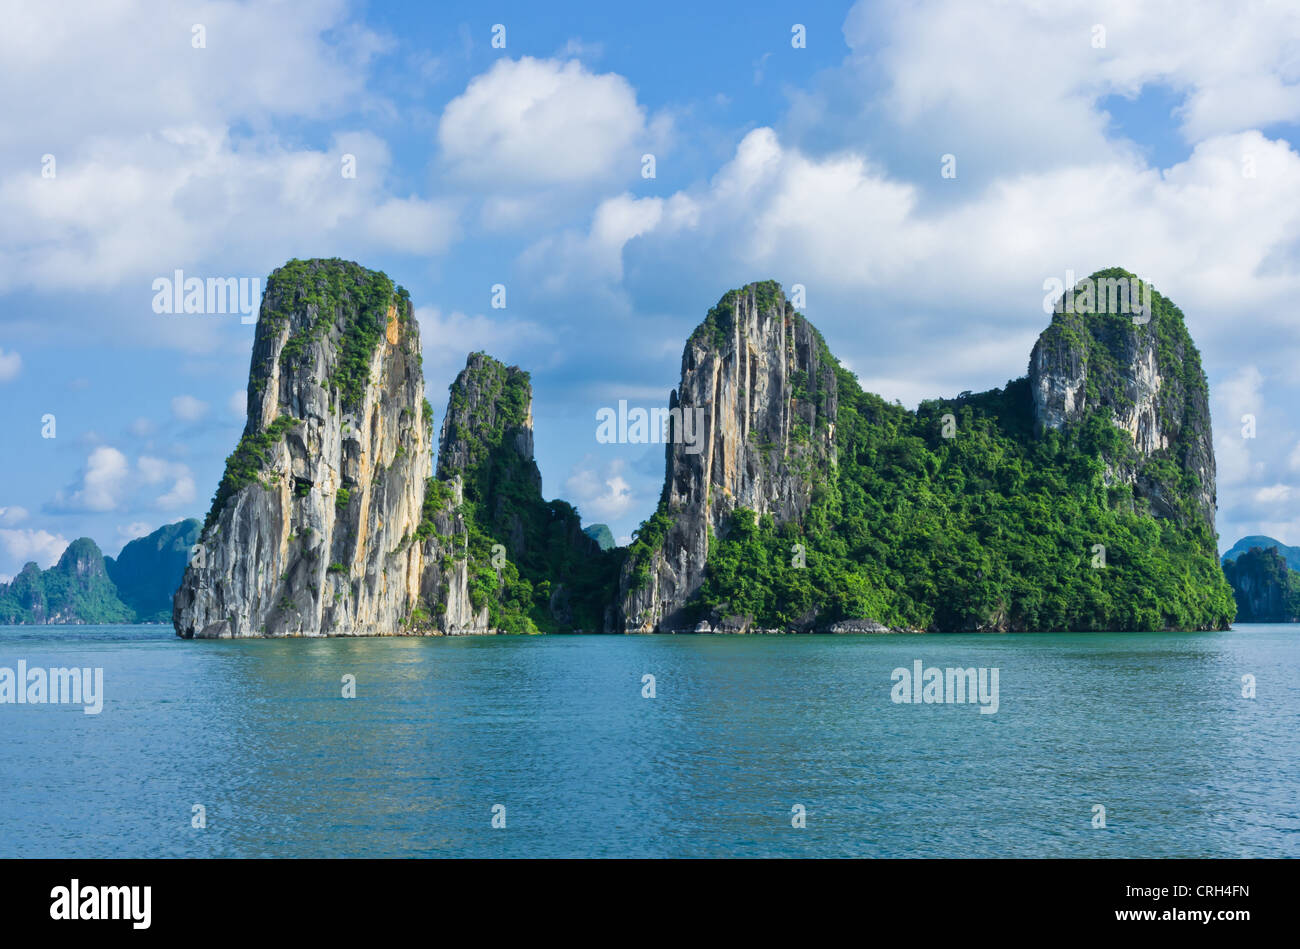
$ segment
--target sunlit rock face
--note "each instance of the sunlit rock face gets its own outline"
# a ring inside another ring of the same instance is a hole
[[[630,631],[695,630],[696,623],[683,616],[683,607],[702,582],[710,534],[721,535],[733,510],[741,507],[772,516],[778,524],[801,518],[807,510],[817,478],[833,468],[837,381],[818,332],[789,305],[777,283],[752,284],[726,295],[691,336],[683,354],[680,386],[669,399],[672,431],[668,440],[664,500],[673,520],[662,543],[647,564],[627,563],[620,580],[618,601],[610,621],[613,628]]]
[[[1185,327],[1181,311],[1158,293],[1152,293],[1150,314],[1102,312],[1095,296],[1087,303],[1075,287],[1071,307],[1059,306],[1050,325],[1040,336],[1030,356],[1029,375],[1036,422],[1044,428],[1060,430],[1099,410],[1108,410],[1115,425],[1126,433],[1134,452],[1107,458],[1109,480],[1129,485],[1156,517],[1177,517],[1178,496],[1188,494],[1197,514],[1213,528],[1216,504],[1215,465],[1206,381],[1198,353]],[[1170,459],[1190,477],[1187,483],[1173,483],[1150,462]],[[1130,279],[1127,271],[1102,271],[1087,279],[1096,285],[1107,278]]]
[[[419,596],[423,565],[422,546],[413,542],[420,519],[430,455],[430,420],[426,419],[419,336],[409,297],[382,274],[339,260],[293,261],[269,277],[255,336],[248,390],[248,417],[242,440],[230,460],[198,546],[174,600],[173,621],[179,635],[189,638],[330,634],[381,635],[397,632]]]

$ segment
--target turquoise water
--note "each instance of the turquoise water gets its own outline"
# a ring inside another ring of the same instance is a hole
[[[106,698],[99,716],[68,706],[0,705],[0,857],[143,856],[886,856],[890,857],[1063,856],[1300,856],[1300,626],[1244,625],[1228,633],[1168,634],[712,637],[570,637],[180,642],[164,627],[0,627],[0,665],[103,667]],[[891,672],[918,659],[926,665],[999,669],[999,710],[983,715],[974,704],[895,704]],[[1242,675],[1256,676],[1257,698],[1242,698]],[[190,827],[195,803],[206,807],[207,828]],[[340,697],[345,674],[356,676],[356,699]],[[1092,828],[1094,804],[1106,808],[1106,828]],[[655,698],[641,697],[645,674],[655,675]],[[807,826],[792,828],[793,806],[803,805]],[[505,806],[505,829],[491,827],[497,804]]]

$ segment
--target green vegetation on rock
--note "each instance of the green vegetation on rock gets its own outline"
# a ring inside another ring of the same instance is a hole
[[[823,366],[833,366],[838,401],[834,434],[837,461],[811,474],[812,502],[804,516],[781,523],[741,507],[710,538],[704,581],[686,607],[690,618],[750,617],[758,628],[812,629],[845,619],[870,619],[899,628],[926,630],[1146,630],[1223,628],[1234,617],[1234,600],[1218,564],[1214,534],[1198,498],[1207,487],[1194,472],[1209,434],[1204,373],[1179,309],[1155,293],[1150,331],[1156,333],[1162,430],[1171,437],[1170,448],[1139,458],[1131,437],[1112,421],[1127,399],[1122,358],[1132,317],[1106,314],[1058,314],[1043,338],[1087,362],[1088,412],[1061,428],[1038,431],[1027,377],[988,392],[923,402],[914,412],[863,391],[854,376],[840,366],[814,331]],[[675,515],[664,504],[640,527],[630,548],[632,589],[642,588]],[[736,295],[732,290],[708,315],[691,340],[720,347],[729,346]],[[1169,510],[1152,517],[1151,501],[1114,476],[1115,466],[1135,469]],[[791,378],[796,402],[809,400],[808,381],[801,371]],[[955,438],[943,437],[944,415],[955,416]],[[1118,268],[1093,277],[1128,275]]]
[[[133,610],[136,622],[170,623],[172,616],[172,598],[181,581],[193,547],[198,541],[202,525],[197,519],[192,518],[161,527],[144,537],[134,539],[125,545],[117,558],[105,557],[106,567],[122,601]]]
[[[595,541],[601,550],[609,550],[617,546],[613,535],[607,524],[599,523],[584,527],[582,532]]]
[[[396,287],[386,274],[361,267],[357,263],[336,259],[291,260],[268,277],[261,319],[272,332],[292,322],[294,314],[306,314],[310,319],[301,319],[281,350],[280,363],[285,370],[297,369],[311,344],[337,332],[337,356],[326,384],[338,390],[344,410],[361,405],[371,361],[387,329],[389,307],[396,309],[397,319],[406,324],[410,319],[410,297],[404,288]]]
[[[264,431],[244,434],[233,452],[228,458],[223,476],[214,495],[212,504],[202,527],[205,533],[214,523],[227,501],[245,487],[254,483],[262,483],[261,475],[270,461],[270,450],[295,426],[301,424],[300,420],[287,416],[279,416]]]
[[[422,540],[434,534],[434,517],[451,503],[451,479],[462,477],[464,501],[458,510],[466,529],[470,600],[477,610],[487,604],[493,628],[520,633],[602,629],[604,610],[621,561],[620,551],[604,551],[582,532],[579,513],[564,500],[545,501],[540,494],[541,479],[532,455],[530,411],[531,389],[528,373],[476,352],[451,388],[438,463],[438,477],[430,481],[418,535]],[[501,568],[494,566],[494,547],[506,551]]]
[[[119,598],[117,590],[106,570],[105,557],[91,538],[80,538],[71,543],[53,567],[42,571],[36,563],[28,563],[9,585],[0,585],[0,624],[110,624],[135,622],[135,612]]]
[[[1300,572],[1291,569],[1277,547],[1254,547],[1223,563],[1223,569],[1237,603],[1237,619],[1242,622],[1300,622]]]

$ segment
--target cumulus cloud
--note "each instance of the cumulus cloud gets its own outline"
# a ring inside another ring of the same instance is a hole
[[[830,79],[831,87],[802,95],[791,119],[795,124],[863,130],[905,142],[901,149],[937,179],[938,156],[951,152],[973,172],[999,176],[1075,162],[1080,154],[1120,154],[1131,145],[1111,135],[1110,117],[1101,104],[1107,96],[1135,97],[1152,85],[1178,91],[1182,98],[1174,119],[1188,143],[1300,117],[1300,82],[1292,39],[1300,30],[1300,10],[1289,4],[1246,2],[1229,7],[1216,2],[1130,4],[1122,0],[999,3],[994,9],[957,0],[927,0],[904,4],[866,0],[853,6],[842,29],[851,54]]]
[[[119,525],[116,530],[119,537],[124,541],[129,541],[146,535],[150,533],[152,529],[148,523],[141,521],[136,521],[125,525]]]
[[[53,510],[72,512],[102,512],[116,509],[121,503],[128,484],[130,466],[125,454],[110,446],[102,445],[93,449],[89,455],[79,483],[66,490],[58,491],[50,505]]]
[[[4,507],[0,507],[0,524],[5,525],[15,525],[24,521],[27,517],[29,512],[24,507],[14,505]]]
[[[623,476],[624,460],[616,458],[603,466],[597,465],[592,455],[586,455],[582,462],[575,466],[565,482],[566,496],[579,510],[586,521],[615,520],[628,513],[635,499],[630,486]]]
[[[197,494],[195,480],[189,467],[183,464],[149,456],[141,456],[137,461],[137,469],[144,484],[151,486],[170,483],[170,488],[154,500],[155,506],[165,509],[172,509],[185,506],[193,502]]]
[[[460,311],[445,313],[437,306],[416,307],[415,313],[420,332],[425,371],[430,393],[443,393],[464,365],[468,353],[482,351],[506,363],[527,362],[534,370],[544,361],[542,357],[552,346],[556,337],[550,329],[532,321],[479,314],[469,315]]]
[[[1220,486],[1231,486],[1251,479],[1263,473],[1264,465],[1262,461],[1252,458],[1252,448],[1258,443],[1258,417],[1264,404],[1262,393],[1264,378],[1257,366],[1247,364],[1219,382],[1212,391],[1212,406],[1216,421],[1214,442],[1217,465],[1217,481]],[[1256,436],[1248,439],[1243,428],[1246,416],[1256,416]]]
[[[369,132],[340,135],[328,150],[288,150],[275,139],[234,140],[226,126],[188,125],[162,128],[135,139],[105,138],[86,143],[80,162],[63,166],[55,179],[44,179],[17,168],[0,168],[0,214],[26,224],[0,237],[0,291],[22,287],[99,289],[139,282],[143,309],[152,277],[171,274],[183,261],[207,261],[217,276],[263,276],[238,272],[246,266],[318,252],[327,256],[384,248],[409,253],[440,253],[454,237],[458,212],[452,202],[390,195],[385,188],[391,158],[387,145]],[[342,177],[342,160],[347,154],[356,159],[356,178]]]
[[[324,0],[296,10],[276,3],[251,5],[231,0],[213,0],[191,10],[143,0],[124,0],[108,5],[92,0],[68,0],[54,9],[40,5],[6,4],[4,32],[0,33],[0,59],[7,65],[0,79],[0,95],[6,103],[6,141],[25,152],[60,152],[61,146],[105,134],[131,134],[194,121],[222,123],[239,116],[264,125],[268,119],[283,116],[323,117],[371,99],[365,88],[366,67],[389,41],[352,21],[346,0]],[[204,28],[204,45],[197,48],[193,28],[197,20]]]
[[[665,135],[665,125],[648,123],[645,111],[637,102],[635,90],[622,75],[590,73],[576,58],[566,61],[526,57],[516,60],[502,59],[487,72],[473,79],[463,93],[446,105],[438,127],[438,140],[444,162],[453,176],[494,191],[537,186],[568,186],[632,177],[640,172],[640,156]]]
[[[147,455],[139,456],[133,466],[124,453],[108,445],[99,445],[91,451],[78,481],[57,493],[46,506],[47,510],[59,513],[97,513],[138,509],[146,506],[168,510],[183,507],[193,502],[198,494],[193,474],[187,465]]]
[[[1292,493],[1291,486],[1279,483],[1259,488],[1255,493],[1255,501],[1264,504],[1276,504],[1288,501]]]
[[[695,224],[697,206],[688,196],[677,194],[666,200],[654,197],[637,198],[627,192],[602,201],[595,209],[589,229],[585,232],[566,230],[542,238],[526,249],[520,258],[521,269],[527,275],[531,291],[541,296],[557,297],[597,293],[603,288],[618,284],[623,278],[623,249],[629,240],[653,230],[666,222],[672,230]]]
[[[53,534],[45,530],[20,529],[0,529],[0,544],[12,564],[21,565],[33,560],[43,569],[54,565],[67,547],[70,542],[60,534]]]

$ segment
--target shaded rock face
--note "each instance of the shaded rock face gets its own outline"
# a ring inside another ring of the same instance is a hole
[[[19,624],[27,622],[38,624],[52,622],[45,595],[42,570],[36,562],[28,562],[8,585],[0,584],[0,620],[6,624]]]
[[[1184,483],[1168,483],[1147,466],[1151,460],[1171,459],[1191,478],[1191,500],[1194,511],[1213,531],[1216,506],[1216,472],[1206,382],[1198,354],[1186,330],[1181,312],[1158,294],[1153,294],[1154,306],[1149,322],[1135,322],[1132,314],[1059,312],[1034,345],[1028,369],[1035,421],[1044,428],[1061,429],[1100,409],[1108,409],[1116,426],[1126,433],[1134,451],[1107,459],[1109,482],[1132,486],[1135,497],[1146,501],[1155,517],[1179,517],[1178,497],[1188,493]],[[1095,273],[1091,280],[1132,277],[1126,271],[1114,270]]]
[[[564,569],[547,570],[558,550],[575,563],[600,552],[569,505],[541,500],[541,476],[533,458],[531,391],[527,373],[475,352],[453,385],[441,435],[437,477],[431,477],[433,414],[425,399],[418,330],[408,294],[383,275],[340,260],[293,261],[271,274],[258,321],[248,387],[248,419],[173,601],[172,616],[178,635],[187,638],[319,635],[471,634],[533,630],[532,600],[550,604],[552,614],[563,618],[571,611]],[[496,541],[511,563],[496,563]]]
[[[517,513],[505,510],[507,495],[523,495],[541,501],[542,477],[534,459],[534,445],[531,386],[527,374],[517,367],[508,367],[482,352],[469,354],[467,363],[450,388],[450,397],[440,436],[437,477],[441,480],[462,479],[461,491],[475,504],[484,505],[501,532],[512,559],[524,554],[523,521]]]
[[[541,494],[541,475],[534,461],[534,451],[531,386],[526,373],[514,366],[507,367],[481,351],[468,355],[466,365],[451,386],[449,404],[441,430],[438,459],[438,478],[446,479],[471,469],[480,469],[488,462],[490,453],[503,446],[513,450],[515,457],[507,473],[515,480],[521,480]]]
[[[436,507],[429,520],[434,532],[432,537],[423,543],[421,553],[424,565],[419,587],[420,601],[433,607],[427,622],[429,629],[447,635],[489,634],[493,632],[488,603],[475,608],[469,592],[470,560],[468,551],[469,533],[461,507],[464,503],[463,481],[458,473],[452,476],[446,501]]]
[[[231,458],[200,542],[174,599],[173,622],[182,637],[330,634],[382,635],[396,632],[419,595],[423,563],[420,545],[411,542],[421,519],[424,481],[428,473],[430,420],[425,419],[419,336],[409,298],[384,276],[344,261],[295,261],[271,275],[264,296],[253,349],[244,437]]]
[[[422,607],[440,632],[454,634],[497,632],[494,611],[506,599],[515,600],[510,610],[501,609],[496,617],[515,630],[524,631],[527,609],[513,585],[522,580],[538,597],[535,602],[561,629],[574,624],[565,564],[581,564],[601,553],[597,543],[581,531],[581,519],[568,504],[543,500],[541,474],[535,462],[531,386],[528,374],[480,352],[469,355],[465,366],[450,387],[448,407],[441,430],[436,478],[430,482],[426,509],[425,572],[421,589]],[[533,585],[548,584],[549,596]]]
[[[666,450],[666,483],[659,510],[672,518],[664,538],[647,563],[627,562],[620,577],[617,603],[609,620],[613,629],[640,632],[680,630],[693,631],[698,623],[683,608],[702,582],[711,533],[724,537],[728,519],[737,506],[772,516],[777,525],[805,516],[816,480],[835,465],[836,378],[820,336],[786,301],[779,285],[766,281],[726,294],[691,337],[683,354],[680,387],[670,396],[670,410],[680,411],[685,432],[671,432]],[[744,625],[744,619],[715,617],[711,628]]]

